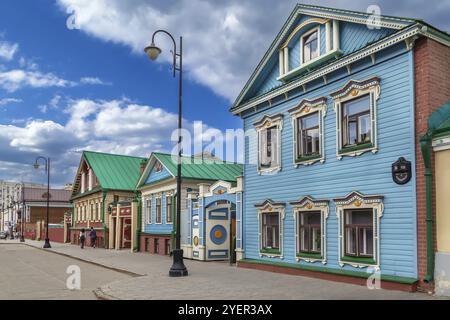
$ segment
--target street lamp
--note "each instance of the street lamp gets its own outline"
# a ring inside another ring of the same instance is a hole
[[[47,200],[46,211],[46,236],[45,243],[43,248],[47,248],[45,249],[51,248],[49,237],[49,210],[50,190],[50,158],[46,158],[41,156],[42,157],[37,157],[34,166],[35,170],[40,168],[39,160],[43,160],[45,164],[45,170],[47,174],[47,192],[46,196]]]
[[[24,183],[22,182],[21,184],[17,184],[15,185],[15,189],[20,189],[21,191],[21,202],[19,198],[16,203],[17,205],[17,216],[18,220],[20,216],[20,230],[21,228],[20,237],[20,242],[25,242],[24,233],[24,228],[25,230],[24,223],[25,202],[24,197]],[[19,207],[22,202],[22,208]]]
[[[151,45],[145,48],[144,51],[152,61],[156,60],[163,51],[155,45],[155,36],[159,33],[163,33],[167,35],[172,39],[174,47],[172,52],[173,58],[173,77],[176,78],[176,72],[179,71],[179,93],[178,97],[179,99],[178,122],[178,153],[177,176],[177,199],[176,222],[176,235],[175,248],[173,251],[173,264],[169,272],[169,277],[182,277],[188,275],[188,271],[183,262],[183,251],[181,248],[181,239],[180,235],[181,221],[181,192],[182,174],[181,176],[182,150],[181,146],[182,138],[181,134],[182,124],[182,92],[183,87],[182,52],[183,39],[180,36],[180,49],[177,53],[177,45],[173,36],[168,32],[164,30],[157,30],[153,35]],[[177,57],[180,60],[177,67]]]

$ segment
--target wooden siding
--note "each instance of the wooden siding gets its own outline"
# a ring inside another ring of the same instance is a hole
[[[280,259],[260,257],[259,252],[257,212],[254,205],[270,198],[277,202],[286,202],[286,211],[283,242],[284,258],[281,262],[309,264],[305,262],[295,262],[295,230],[292,206],[288,203],[307,195],[322,199],[331,199],[344,196],[355,190],[368,195],[380,194],[385,196],[385,211],[381,221],[381,274],[409,277],[417,277],[417,271],[415,180],[403,186],[396,185],[391,178],[391,166],[400,156],[410,160],[415,168],[412,87],[412,59],[410,52],[406,52],[404,46],[387,50],[385,61],[378,55],[376,65],[371,65],[370,58],[359,65],[351,76],[339,71],[330,78],[328,85],[316,84],[313,90],[267,110],[252,115],[244,120],[245,130],[253,129],[253,123],[265,114],[284,113],[284,122],[282,136],[282,171],[272,175],[258,175],[256,165],[247,163],[249,159],[255,159],[257,152],[257,145],[246,143],[245,150],[246,161],[244,186],[244,246],[246,258],[280,262]],[[379,150],[377,154],[368,153],[354,158],[346,157],[339,161],[336,156],[336,115],[330,93],[341,88],[351,79],[362,80],[374,76],[381,77],[381,95],[378,101],[378,132]],[[325,143],[326,162],[322,164],[318,163],[308,167],[302,166],[295,168],[293,164],[293,133],[290,116],[287,111],[304,98],[312,99],[328,95],[328,110],[325,120]],[[338,264],[338,221],[336,215],[335,204],[331,200],[329,217],[326,223],[327,229],[327,267],[341,268]],[[346,265],[343,269],[359,270]],[[359,41],[362,37],[354,37],[353,42]],[[368,42],[368,37],[364,36],[364,43]],[[347,44],[347,40],[343,38],[342,43]],[[374,30],[375,38],[379,36]],[[320,262],[313,265],[321,266]]]
[[[388,35],[396,31],[395,30],[384,28],[371,30],[365,25],[344,22],[340,22],[340,48],[345,56],[360,49],[370,43],[375,42]],[[279,72],[278,53],[271,63],[266,66],[267,70],[263,72],[261,78],[264,79],[256,83],[256,89],[251,91],[246,100],[263,94],[283,84],[282,82],[277,80],[279,76]],[[290,60],[289,65],[291,70],[299,66],[300,64],[300,43],[299,39],[302,34],[299,33],[294,47],[290,51]],[[321,54],[325,53],[325,26],[321,25]],[[296,26],[305,20],[312,17],[306,16],[295,25]],[[312,28],[305,28],[305,32],[311,29]]]
[[[156,172],[154,168],[154,166],[151,170],[146,182],[144,183],[146,184],[150,184],[167,179],[172,177],[172,176],[169,171],[165,168],[163,167],[162,171],[160,172]]]

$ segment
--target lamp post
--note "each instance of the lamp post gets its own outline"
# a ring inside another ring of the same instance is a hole
[[[173,251],[173,264],[169,272],[169,277],[182,277],[188,275],[188,271],[183,262],[183,251],[181,248],[180,230],[181,226],[181,192],[182,174],[181,176],[182,150],[181,146],[182,140],[181,132],[182,126],[182,106],[183,72],[182,56],[183,52],[183,40],[180,36],[180,45],[179,52],[177,52],[177,44],[173,36],[168,32],[164,30],[157,30],[153,35],[151,45],[145,48],[145,52],[151,60],[155,61],[162,52],[160,48],[155,45],[155,36],[160,33],[163,33],[169,36],[173,42],[174,48],[172,53],[173,57],[173,77],[176,78],[176,72],[179,71],[179,91],[178,100],[179,104],[178,117],[178,152],[177,175],[177,199],[176,222],[176,235],[175,248]],[[177,66],[177,58],[180,60]]]
[[[45,168],[47,175],[47,192],[46,197],[47,201],[46,206],[46,236],[45,243],[43,248],[47,248],[45,249],[51,248],[49,237],[49,210],[50,190],[50,158],[46,158],[41,156],[42,157],[37,157],[34,166],[35,170],[40,168],[39,160],[43,160],[45,164]]]
[[[20,217],[20,242],[25,242],[24,235],[24,225],[23,223],[24,219],[23,215],[24,211],[24,186],[23,182],[15,185],[15,189],[21,190],[20,191],[21,195],[20,197],[21,199],[18,198],[16,202],[15,202],[17,206],[17,219],[18,221]],[[22,208],[20,208],[20,204],[22,204]]]
[[[20,242],[25,242],[24,231],[25,233],[25,216],[26,212],[25,205],[25,195],[24,191],[25,185],[22,181],[21,188],[22,208],[20,216],[21,218],[21,231]]]

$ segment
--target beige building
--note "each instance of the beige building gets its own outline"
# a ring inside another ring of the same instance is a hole
[[[22,189],[23,185],[26,188],[41,188],[45,187],[44,185],[32,183],[24,183],[0,180],[0,231],[6,231],[10,226],[14,227],[17,222],[17,210],[19,206],[21,208]]]
[[[71,234],[67,236],[72,244],[80,244],[80,231],[85,228],[87,239],[86,244],[90,246],[90,229],[94,228],[97,234],[96,245],[103,248],[112,249],[134,249],[134,245],[136,222],[133,223],[131,209],[137,210],[138,197],[134,190],[141,173],[141,169],[146,163],[146,159],[142,158],[84,151],[82,156],[73,187],[71,201],[73,205],[73,210],[70,221],[66,222],[66,232]],[[131,207],[128,209],[122,210],[126,207]]]

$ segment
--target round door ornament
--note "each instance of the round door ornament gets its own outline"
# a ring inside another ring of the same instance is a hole
[[[196,235],[193,240],[194,246],[198,246],[199,244],[199,239]]]
[[[217,245],[221,245],[221,244],[225,243],[225,242],[227,238],[227,231],[224,227],[220,225],[215,225],[211,230],[210,234],[210,238],[213,243]]]
[[[392,166],[392,174],[394,182],[399,185],[405,185],[411,180],[412,176],[411,162],[402,157],[400,157]]]

